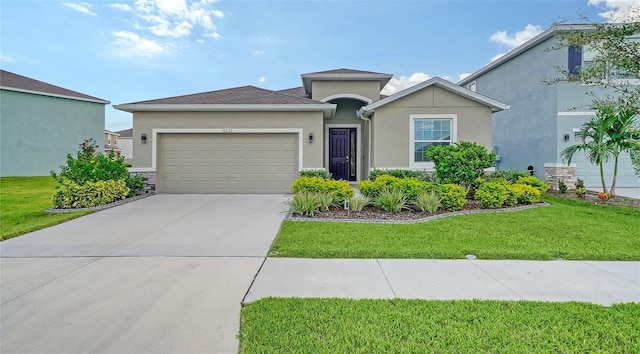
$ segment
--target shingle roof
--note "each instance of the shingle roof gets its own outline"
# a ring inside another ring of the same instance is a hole
[[[133,129],[131,128],[127,129],[114,132],[120,134],[120,137],[123,138],[132,137]]]
[[[233,88],[206,92],[165,98],[129,103],[126,105],[163,104],[181,104],[194,105],[205,104],[209,105],[214,104],[277,104],[324,104],[323,102],[317,101],[302,97],[296,97],[292,95],[264,89],[252,86],[244,86]]]
[[[298,87],[276,91],[276,92],[289,95],[291,96],[305,98],[310,98],[310,95],[307,94],[303,86],[299,86],[301,87]]]
[[[383,75],[387,75],[389,74],[374,72],[368,71],[356,70],[344,68],[339,68],[341,69],[336,69],[325,71],[315,72],[306,74],[304,75],[315,74],[366,74]]]
[[[102,99],[84,94],[47,83],[9,72],[4,70],[0,70],[0,87],[8,89],[14,89],[28,91],[36,93],[40,93],[45,95],[62,96],[66,97],[92,101],[97,101],[100,103],[109,104],[110,102]]]

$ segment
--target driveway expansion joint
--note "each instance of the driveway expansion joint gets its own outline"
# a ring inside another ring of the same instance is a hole
[[[381,264],[379,259],[376,259],[376,262],[384,277],[392,293],[394,298],[398,298],[397,294],[396,294],[394,289],[389,280]]]

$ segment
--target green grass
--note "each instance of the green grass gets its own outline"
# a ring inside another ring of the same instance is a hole
[[[55,193],[56,182],[50,177],[2,177],[0,181],[0,240],[4,240],[33,231],[54,225],[91,213],[90,211],[55,214],[48,214],[44,211],[52,207],[52,200]]]
[[[285,221],[271,249],[271,255],[282,257],[326,258],[418,258],[459,259],[473,253],[480,259],[511,259],[534,260],[566,259],[577,260],[640,260],[640,209],[595,205],[547,196],[550,206],[512,212],[465,215],[412,224],[372,224],[339,222]]]
[[[467,300],[461,301],[386,300],[308,299],[290,298],[266,298],[246,306],[241,311],[240,336],[240,353],[539,353],[640,353],[640,304],[619,304],[608,307],[585,303],[559,303]]]

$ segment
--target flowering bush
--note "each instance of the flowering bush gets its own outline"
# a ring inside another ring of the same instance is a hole
[[[578,179],[576,180],[578,181],[574,182],[575,190],[575,194],[580,198],[584,198],[584,197],[586,193],[586,189],[584,185],[584,181],[582,179]]]
[[[605,202],[609,200],[611,196],[609,193],[598,192],[597,194],[599,199],[603,202]]]

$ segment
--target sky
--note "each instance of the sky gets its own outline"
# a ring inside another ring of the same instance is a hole
[[[342,68],[388,73],[395,75],[382,93],[391,94],[435,76],[456,82],[558,22],[575,23],[580,16],[591,22],[608,22],[614,9],[621,11],[640,4],[640,0],[507,0],[497,1],[477,0],[316,1],[180,0],[102,0],[96,1],[0,0],[0,68],[21,75],[110,101],[113,105],[249,85],[275,90],[301,86],[300,74]],[[106,129],[116,131],[132,128],[132,115],[107,105],[105,113]]]

